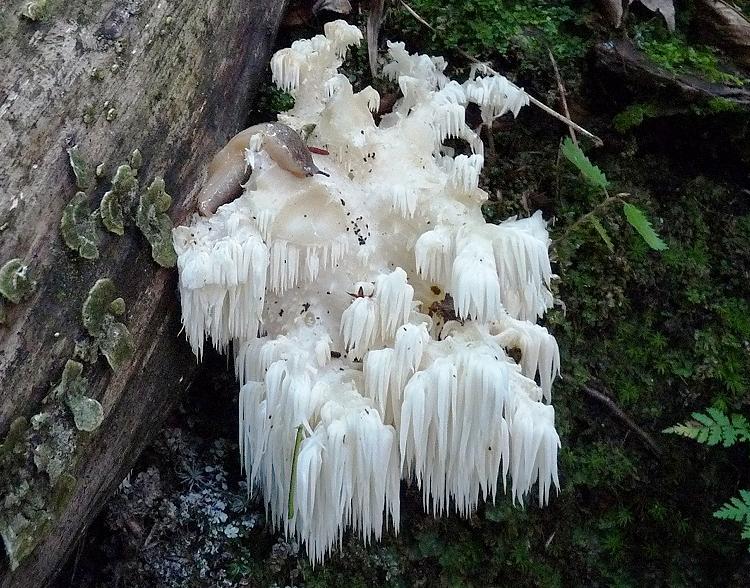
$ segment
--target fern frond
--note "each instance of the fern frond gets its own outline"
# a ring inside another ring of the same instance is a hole
[[[739,414],[734,414],[729,417],[721,411],[715,408],[708,408],[706,414],[696,412],[691,415],[694,420],[667,428],[662,432],[675,434],[696,440],[698,442],[712,446],[721,442],[724,447],[729,447],[738,442],[750,442],[750,424],[744,416]]]
[[[745,522],[746,525],[750,524],[750,491],[746,490],[740,490],[740,497],[734,497],[730,499],[730,502],[726,503],[718,510],[713,514],[716,518],[724,520],[731,520],[741,522]]]
[[[724,520],[736,521],[742,523],[741,539],[750,540],[750,491],[746,490],[740,490],[740,496],[732,498],[719,509],[713,513],[713,516],[719,519]]]
[[[562,153],[580,172],[584,178],[591,184],[604,190],[610,185],[605,175],[597,166],[593,165],[580,148],[570,138],[566,137],[562,146]]]
[[[607,247],[610,252],[614,252],[614,248],[613,243],[606,230],[600,221],[597,217],[593,215],[589,217],[589,221],[592,225]]]
[[[643,212],[635,206],[629,203],[624,203],[623,210],[626,218],[629,223],[640,235],[647,244],[653,249],[659,251],[667,249],[667,244],[660,238]]]

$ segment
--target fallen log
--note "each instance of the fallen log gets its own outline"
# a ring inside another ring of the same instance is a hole
[[[721,99],[741,107],[750,106],[750,90],[744,87],[735,87],[711,82],[692,75],[671,72],[653,63],[628,40],[611,40],[595,45],[596,68],[603,78],[610,81],[613,77],[619,80],[620,84],[612,84],[616,87],[620,85],[633,96],[641,98],[661,98],[668,104],[678,105],[691,104],[713,99]]]
[[[246,123],[247,107],[264,71],[286,3],[269,0],[172,0],[148,3],[137,0],[90,2],[86,0],[7,0],[0,10],[0,365],[0,530],[5,556],[0,563],[0,587],[49,585],[82,532],[123,477],[192,378],[197,363],[180,337],[175,272],[167,268],[174,260],[164,239],[171,220],[178,224],[192,212],[197,185],[211,156]],[[164,190],[174,197],[169,210]]]

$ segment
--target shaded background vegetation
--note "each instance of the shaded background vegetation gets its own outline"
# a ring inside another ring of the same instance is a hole
[[[715,520],[711,514],[723,502],[749,486],[747,452],[742,448],[707,448],[660,431],[709,406],[746,414],[750,379],[750,177],[750,138],[746,108],[728,100],[680,96],[655,83],[632,87],[620,72],[603,67],[596,57],[595,44],[626,37],[668,75],[692,74],[708,81],[741,88],[750,81],[704,38],[692,2],[677,2],[677,33],[668,33],[660,16],[635,8],[621,31],[612,30],[591,1],[475,0],[446,3],[433,0],[412,0],[409,4],[438,29],[432,33],[398,5],[388,11],[381,37],[405,41],[409,50],[446,56],[451,77],[467,76],[469,65],[456,46],[485,61],[557,109],[561,101],[549,51],[557,60],[573,118],[605,139],[599,150],[581,141],[590,158],[607,174],[615,192],[629,192],[632,201],[647,212],[670,249],[659,254],[648,249],[615,207],[599,216],[615,245],[611,252],[590,224],[582,224],[554,246],[559,304],[545,319],[562,350],[563,376],[553,387],[561,445],[562,489],[547,508],[513,506],[504,494],[465,521],[455,516],[437,520],[423,513],[418,489],[405,487],[400,534],[368,547],[349,537],[342,552],[313,570],[298,546],[267,530],[261,500],[247,500],[238,469],[236,442],[236,388],[223,358],[209,358],[202,375],[157,442],[146,454],[80,546],[61,578],[60,585],[185,586],[220,585],[397,586],[533,586],[747,585],[750,558],[737,524]],[[493,126],[494,154],[489,154],[482,184],[492,196],[484,211],[490,223],[542,208],[555,240],[602,199],[558,153],[565,127],[530,106],[514,121],[503,118]],[[364,45],[346,62],[346,71],[361,86],[371,83],[386,94],[391,87],[382,80],[371,81]],[[656,453],[610,409],[586,392],[587,386],[608,395],[659,446]],[[248,120],[266,120],[289,103],[270,83]],[[319,32],[322,23],[314,20],[285,32],[278,45]]]

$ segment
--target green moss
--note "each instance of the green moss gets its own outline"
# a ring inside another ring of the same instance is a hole
[[[677,74],[692,74],[703,78],[710,82],[733,86],[742,86],[747,83],[748,79],[727,70],[722,64],[717,53],[713,48],[689,43],[685,37],[679,33],[669,34],[653,20],[635,27],[635,39],[638,46],[647,56],[654,63],[668,71]]]
[[[119,166],[112,180],[112,188],[104,194],[100,207],[100,211],[103,223],[108,230],[120,236],[124,234],[125,219],[133,205],[138,188],[138,181],[134,172],[130,165],[125,164]]]
[[[75,176],[77,186],[80,190],[85,191],[91,186],[92,180],[92,174],[89,166],[81,154],[78,146],[75,145],[67,149],[70,164]]]
[[[657,105],[648,103],[637,103],[629,106],[622,112],[617,115],[613,118],[613,124],[617,132],[624,133],[642,124],[645,118],[658,117],[661,111]]]
[[[35,286],[35,282],[29,277],[29,266],[25,264],[19,259],[15,258],[5,263],[0,269],[0,294],[12,303],[17,304],[20,302],[32,292]]]
[[[522,67],[534,67],[533,62],[538,61],[543,63],[545,68],[549,67],[548,47],[562,66],[569,60],[580,58],[584,55],[590,41],[577,34],[581,8],[568,0],[553,3],[542,0],[522,2],[507,0],[474,0],[470,2],[452,3],[438,2],[434,0],[414,0],[408,4],[437,30],[429,31],[402,8],[396,10],[393,17],[396,21],[392,26],[408,36],[426,40],[433,55],[459,47],[479,59],[498,54],[508,57],[520,53]]]
[[[141,196],[139,205],[136,214],[136,224],[151,245],[152,257],[158,264],[164,267],[174,267],[177,258],[172,241],[172,231],[173,225],[171,219],[166,213],[172,202],[170,195],[165,192],[163,178],[156,177],[146,192]]]
[[[117,371],[132,358],[135,348],[132,336],[124,324],[117,321],[115,317],[123,314],[125,310],[125,304],[122,298],[118,298],[114,284],[108,277],[97,281],[90,291],[83,305],[82,311],[83,325],[94,339],[97,347],[105,357],[112,369]]]
[[[96,216],[89,210],[85,193],[79,191],[64,209],[61,221],[61,231],[65,244],[71,249],[78,252],[81,257],[91,260],[99,258],[98,243],[98,237],[96,229]]]
[[[691,109],[695,114],[702,115],[711,115],[725,113],[740,113],[747,112],[747,107],[734,101],[719,97],[715,97],[702,104],[697,104],[692,106]]]

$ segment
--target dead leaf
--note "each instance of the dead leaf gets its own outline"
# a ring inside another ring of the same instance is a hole
[[[733,57],[736,63],[746,68],[750,68],[750,22],[739,9],[722,0],[698,0],[698,5],[701,17],[700,22],[704,29],[710,36],[714,44]]]
[[[652,11],[661,13],[665,20],[668,28],[673,33],[675,29],[675,10],[673,0],[629,0],[630,5],[635,1],[640,1],[641,4]]]
[[[661,13],[665,20],[670,31],[674,31],[675,27],[675,10],[673,0],[627,0],[628,6],[634,2],[639,2],[648,9],[652,11]],[[615,28],[619,28],[622,23],[623,13],[623,0],[599,0],[601,11],[605,17]]]

